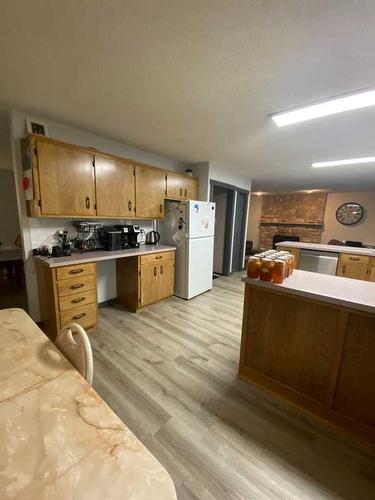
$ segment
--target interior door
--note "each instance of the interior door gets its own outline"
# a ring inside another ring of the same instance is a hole
[[[166,194],[166,175],[164,171],[160,169],[154,168],[144,165],[136,164],[135,170],[136,188],[136,216],[139,218],[164,218],[164,201]]]
[[[174,289],[174,263],[173,259],[162,263],[158,265],[159,281],[159,298],[160,300],[173,295]]]
[[[88,216],[96,215],[95,202],[95,179],[92,154],[75,148],[38,140],[37,149],[40,195],[41,199],[41,214],[46,215],[69,215]]]
[[[242,270],[244,266],[244,254],[245,236],[245,232],[247,216],[248,194],[237,190],[237,197],[235,219],[234,236],[233,247],[232,268],[232,272],[234,272]]]
[[[142,307],[151,304],[155,302],[159,299],[159,265],[155,264],[150,264],[146,265],[141,265],[141,282],[140,287],[141,291],[140,296],[141,302],[140,304]]]
[[[134,163],[130,161],[125,161],[103,156],[95,156],[96,191],[97,201],[97,216],[133,218],[135,215],[135,192],[134,169]]]

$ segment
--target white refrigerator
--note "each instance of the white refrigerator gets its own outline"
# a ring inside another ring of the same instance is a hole
[[[166,202],[165,219],[159,223],[160,240],[163,244],[176,246],[175,291],[176,296],[186,299],[190,299],[212,288],[214,237],[215,215],[215,203],[190,200],[182,202]]]

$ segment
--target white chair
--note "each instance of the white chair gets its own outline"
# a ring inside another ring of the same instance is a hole
[[[58,348],[87,381],[92,386],[93,374],[93,357],[89,339],[84,329],[79,325],[75,323],[72,323],[62,328],[55,341],[55,344]]]

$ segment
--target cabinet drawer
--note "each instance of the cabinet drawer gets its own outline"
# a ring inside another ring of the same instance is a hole
[[[96,286],[96,275],[88,275],[85,276],[63,280],[57,282],[57,288],[58,296],[62,297],[66,296],[80,292],[85,292],[89,290],[95,290]]]
[[[95,273],[95,263],[84,263],[86,264],[78,265],[64,266],[56,269],[56,276],[57,280],[62,280],[79,276],[91,274]]]
[[[340,254],[340,261],[345,263],[346,262],[355,262],[363,264],[368,264],[369,262],[369,257],[365,256],[348,254]]]
[[[74,308],[81,307],[87,304],[96,302],[96,295],[95,290],[90,290],[92,291],[88,291],[81,293],[77,293],[59,298],[59,304],[61,312],[69,310]]]
[[[170,251],[166,252],[162,252],[144,255],[141,256],[141,265],[156,263],[163,261],[170,260],[174,260],[175,256],[175,252],[173,251]]]
[[[97,303],[93,303],[87,305],[64,312],[60,314],[61,328],[70,323],[77,323],[84,328],[95,326],[97,321]]]

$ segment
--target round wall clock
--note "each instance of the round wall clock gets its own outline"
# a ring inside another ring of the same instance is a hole
[[[358,203],[354,202],[347,202],[338,207],[336,213],[336,217],[337,221],[344,225],[353,225],[361,221],[364,215],[364,210],[362,206]]]

